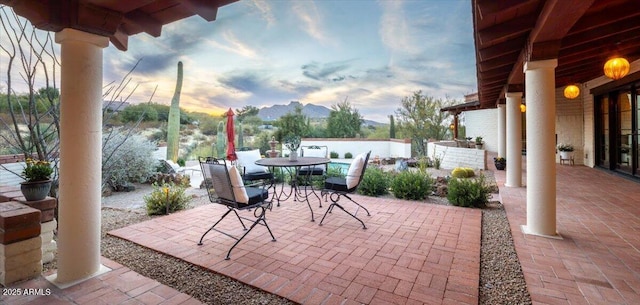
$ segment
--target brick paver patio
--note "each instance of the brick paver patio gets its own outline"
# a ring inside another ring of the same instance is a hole
[[[196,245],[202,233],[226,211],[226,207],[214,204],[204,206],[116,230],[109,233],[226,275],[269,292],[306,304],[387,304],[477,304],[478,296],[481,214],[480,210],[358,196],[353,196],[370,210],[371,218],[360,212],[368,228],[364,230],[358,222],[336,208],[320,227],[318,221],[326,207],[318,208],[317,198],[312,201],[318,220],[311,223],[309,210],[306,204],[289,200],[267,213],[268,223],[278,241],[272,242],[265,227],[257,227],[232,251],[230,260],[223,260],[234,240],[216,232],[209,232],[202,247]],[[223,222],[226,229],[240,228],[234,232],[240,234],[242,229],[236,219],[230,218]]]

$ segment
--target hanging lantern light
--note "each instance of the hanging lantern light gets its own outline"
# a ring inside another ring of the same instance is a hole
[[[526,106],[525,104],[521,104],[520,107],[520,109],[522,113],[526,112]]]
[[[608,77],[614,80],[617,80],[622,78],[629,73],[630,65],[628,61],[624,58],[620,57],[616,57],[608,60],[604,66],[604,74]]]
[[[569,85],[565,87],[564,92],[564,97],[566,97],[568,99],[574,99],[579,96],[580,92],[580,90],[578,86],[574,85]]]

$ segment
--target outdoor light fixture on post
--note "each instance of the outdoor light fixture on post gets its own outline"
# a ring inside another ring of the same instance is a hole
[[[568,99],[574,99],[579,96],[580,92],[580,90],[578,86],[574,85],[569,85],[565,87],[564,92],[564,97]]]
[[[520,107],[520,109],[522,113],[526,112],[526,106],[525,104],[521,104]]]
[[[617,58],[612,58],[607,61],[604,66],[604,74],[608,77],[614,80],[617,80],[622,78],[629,73],[630,69],[630,65],[628,61],[624,58],[620,57],[615,57]]]

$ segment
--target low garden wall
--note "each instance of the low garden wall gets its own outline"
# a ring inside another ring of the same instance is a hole
[[[446,169],[453,169],[457,167],[469,167],[475,169],[480,169],[484,170],[487,169],[487,163],[486,159],[487,153],[485,149],[468,148],[456,147],[456,143],[452,141],[441,141],[439,142],[429,142],[427,148],[429,157],[438,157],[441,161],[441,168]]]
[[[13,173],[21,174],[25,166],[24,157],[23,155],[4,155],[0,157],[0,186],[19,186],[24,180],[19,176]]]
[[[306,146],[310,145],[327,146],[329,151],[338,153],[339,158],[344,158],[345,153],[351,153],[354,157],[358,154],[371,150],[371,159],[375,156],[382,158],[411,158],[411,143],[410,139],[373,139],[351,138],[338,139],[336,138],[303,138],[301,144],[301,145]],[[284,153],[289,154],[286,150]]]

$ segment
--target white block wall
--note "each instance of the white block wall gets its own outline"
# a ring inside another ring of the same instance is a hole
[[[395,139],[389,140],[387,139],[383,140],[361,139],[310,139],[302,139],[301,145],[306,146],[310,145],[327,146],[330,153],[331,152],[337,152],[340,158],[344,158],[345,153],[350,152],[354,157],[358,154],[371,150],[371,158],[378,156],[381,158],[393,157],[394,158],[411,158],[411,144],[409,140],[403,140]],[[289,153],[286,148],[283,155],[287,155]]]
[[[485,144],[483,148],[486,150],[493,152],[497,152],[498,148],[498,125],[499,113],[497,108],[487,109],[465,112],[465,118],[466,136],[472,138],[473,142],[477,136],[482,136]]]
[[[452,146],[448,146],[452,143],[446,143],[430,142],[428,144],[429,158],[435,156],[441,158],[441,169],[453,169],[457,167],[469,167],[475,169],[480,169],[484,170],[487,169],[487,160],[486,162],[487,151],[483,149],[467,148],[463,148]]]

